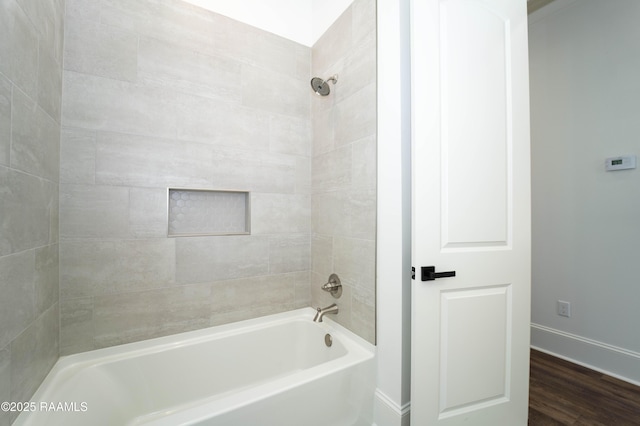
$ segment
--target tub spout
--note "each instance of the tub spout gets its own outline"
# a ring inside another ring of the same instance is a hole
[[[319,307],[317,308],[317,312],[313,320],[315,322],[322,322],[323,320],[323,316],[326,314],[337,314],[338,312],[338,308],[336,304],[335,303],[325,308],[321,308]]]

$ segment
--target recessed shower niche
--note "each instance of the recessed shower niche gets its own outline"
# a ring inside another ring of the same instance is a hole
[[[239,191],[196,189],[168,188],[168,236],[241,235],[250,234],[250,193],[246,191]]]

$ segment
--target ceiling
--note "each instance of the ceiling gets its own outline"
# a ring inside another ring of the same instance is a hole
[[[184,0],[190,3],[253,26],[295,41],[304,45],[311,47],[327,29],[351,4],[353,0],[233,0]]]

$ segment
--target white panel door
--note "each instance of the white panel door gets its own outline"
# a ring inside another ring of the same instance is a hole
[[[416,269],[412,293],[412,382],[411,423],[418,426],[433,425],[514,426],[527,425],[530,303],[530,173],[526,0],[412,0],[412,203],[413,231],[412,263]],[[420,267],[431,267],[438,273],[455,271],[455,276],[428,279],[431,274]]]

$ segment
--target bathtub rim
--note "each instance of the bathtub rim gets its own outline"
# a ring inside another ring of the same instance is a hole
[[[212,340],[220,339],[244,332],[248,332],[295,320],[312,321],[317,310],[310,307],[306,307],[279,313],[183,332],[132,342],[61,356],[56,363],[60,369],[99,358],[104,361],[98,364],[92,361],[92,365],[98,365],[120,359],[146,354],[156,353],[165,350]],[[316,324],[328,333],[345,338],[343,342],[348,349],[363,350],[375,353],[376,346],[357,335],[329,317],[324,317],[322,322]],[[352,342],[356,344],[347,344]]]

